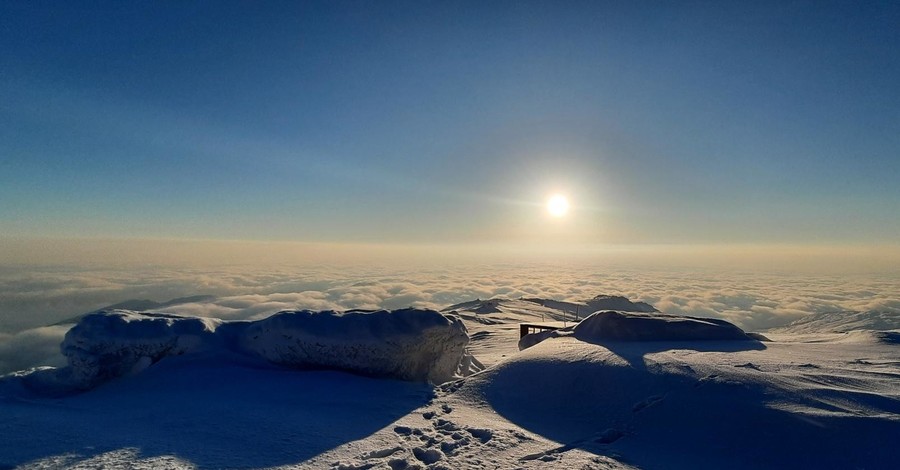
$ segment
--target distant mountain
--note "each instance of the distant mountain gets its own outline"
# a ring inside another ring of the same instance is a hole
[[[536,298],[523,298],[523,300],[539,304],[546,307],[569,312],[577,312],[583,316],[597,311],[606,310],[614,310],[627,312],[654,313],[660,312],[653,306],[644,302],[633,302],[622,296],[598,295],[591,299],[579,302],[570,302]]]
[[[460,303],[444,308],[443,312],[469,312],[481,315],[506,313],[516,311],[532,310],[535,314],[543,316],[548,315],[553,320],[572,320],[583,318],[596,311],[609,310],[644,313],[659,313],[656,308],[646,302],[633,302],[622,296],[598,295],[593,298],[579,302],[572,302],[549,299],[523,297],[517,300],[503,299],[474,300]],[[530,304],[535,306],[530,309],[526,306]]]
[[[592,311],[607,310],[615,310],[629,312],[654,313],[660,312],[655,307],[647,303],[639,301],[633,302],[622,296],[598,295],[593,298],[585,302]]]
[[[78,323],[84,316],[103,310],[112,310],[116,309],[123,310],[129,310],[139,312],[158,309],[187,303],[198,302],[207,302],[215,299],[215,296],[209,295],[195,295],[173,299],[163,302],[158,302],[146,299],[131,299],[107,306],[66,319],[53,324],[54,325],[62,325]]]
[[[463,310],[481,314],[498,313],[502,311],[498,308],[505,299],[490,299],[486,300],[476,299],[476,300],[459,303],[443,309],[443,311]]]

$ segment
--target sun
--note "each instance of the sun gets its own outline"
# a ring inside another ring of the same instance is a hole
[[[547,199],[546,207],[549,214],[554,217],[562,217],[566,215],[569,210],[569,202],[567,198],[560,194],[556,194]]]

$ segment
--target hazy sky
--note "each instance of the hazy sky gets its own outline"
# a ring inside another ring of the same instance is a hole
[[[900,241],[900,2],[527,2],[59,2],[9,1],[0,3],[0,237],[154,237],[390,243],[520,242],[610,244],[707,243],[892,245]],[[540,205],[555,191],[569,195],[573,209],[567,217],[551,221]]]

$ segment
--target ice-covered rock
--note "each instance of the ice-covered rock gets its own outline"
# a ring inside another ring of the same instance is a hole
[[[404,309],[392,311],[285,311],[255,322],[215,320],[156,313],[141,313],[124,310],[103,311],[84,316],[66,335],[61,346],[62,353],[67,358],[68,366],[57,371],[55,377],[75,388],[87,389],[114,378],[138,372],[167,356],[203,351],[211,353],[237,353],[296,368],[337,369],[368,375],[438,383],[450,380],[462,365],[469,337],[460,318],[431,310]]]
[[[720,340],[751,340],[755,339],[736,326],[724,320],[672,315],[660,313],[648,313],[613,311],[600,311],[592,314],[576,325],[566,328],[529,334],[520,338],[518,345],[520,350],[526,349],[547,339],[564,336],[573,336],[581,341],[597,343],[608,341],[687,341]]]
[[[707,340],[747,340],[751,339],[738,327],[726,321],[718,319],[671,315],[658,313],[646,313],[611,311],[601,311],[593,314],[583,320],[572,329],[575,337],[583,341],[684,341]]]
[[[458,317],[445,315],[435,310],[411,309],[370,311],[353,310],[342,313],[327,311],[318,312],[306,310],[282,312],[249,325],[237,341],[240,349],[278,364],[302,368],[335,368],[369,375],[393,377],[408,380],[440,383],[451,379],[459,366],[469,339],[465,326]]]
[[[77,388],[89,388],[107,380],[141,370],[166,356],[177,355],[196,350],[205,344],[211,344],[214,340],[214,332],[220,321],[209,319],[184,317],[162,314],[139,313],[125,310],[112,310],[86,315],[67,333],[61,345],[61,350],[68,362],[67,376]]]

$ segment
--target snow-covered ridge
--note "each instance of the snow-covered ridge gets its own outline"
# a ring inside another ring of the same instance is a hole
[[[521,308],[521,302],[525,302],[539,306],[558,313],[579,315],[583,317],[593,312],[604,310],[613,310],[629,312],[640,312],[649,313],[660,312],[654,306],[644,302],[634,302],[625,297],[601,294],[587,300],[579,301],[564,301],[531,297],[523,297],[517,300],[500,298],[494,298],[486,300],[477,299],[449,306],[442,310],[446,312],[453,311],[466,311],[480,314],[503,313],[502,307]]]
[[[220,320],[118,310],[104,311],[85,316],[66,335],[61,347],[69,366],[59,370],[58,376],[76,388],[86,389],[113,378],[135,373],[169,356],[200,352],[241,354],[290,367],[312,369],[337,369],[368,375],[438,383],[451,379],[462,361],[469,338],[464,324],[456,317],[422,309],[403,309],[392,311],[284,311],[262,320],[225,322]]]
[[[875,330],[879,331],[900,330],[900,316],[897,312],[870,310],[871,311],[853,312],[844,311],[810,314],[786,326],[774,329],[773,332],[800,334],[830,332],[842,333],[857,330]]]

